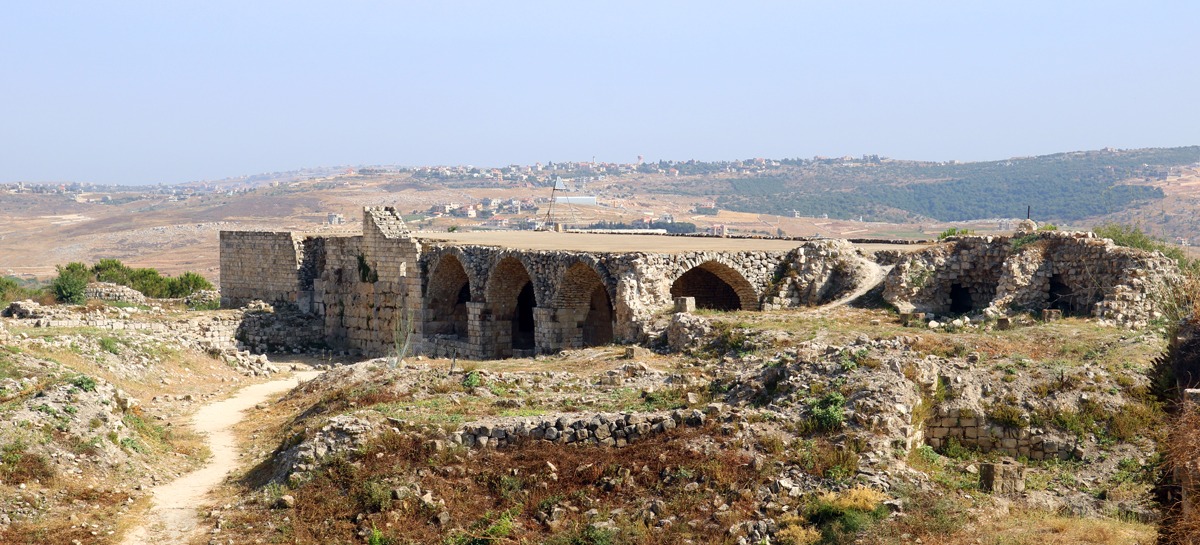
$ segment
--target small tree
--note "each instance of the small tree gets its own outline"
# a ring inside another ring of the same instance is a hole
[[[55,266],[59,274],[52,283],[51,288],[57,300],[62,303],[83,304],[86,300],[86,286],[92,279],[91,274],[85,264],[77,262],[72,262],[65,266]]]
[[[103,282],[107,282],[122,285],[129,285],[130,282],[131,268],[125,265],[118,259],[106,258],[96,263],[92,268],[92,272],[98,281]]]
[[[172,297],[185,297],[201,290],[209,290],[213,289],[212,284],[202,276],[196,273],[188,271],[183,273],[177,277],[171,278],[167,281],[169,295]]]

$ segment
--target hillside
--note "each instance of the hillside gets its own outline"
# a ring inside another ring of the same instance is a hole
[[[1165,239],[1190,239],[1196,231],[1196,211],[1200,204],[1200,146],[1160,149],[1086,151],[976,163],[941,163],[895,160],[878,157],[724,161],[666,161],[639,164],[569,163],[484,169],[466,166],[405,168],[393,166],[315,169],[241,177],[237,179],[152,187],[65,185],[55,186],[0,185],[0,274],[51,276],[57,263],[117,258],[137,267],[155,267],[173,275],[190,269],[217,281],[217,243],[220,230],[353,231],[365,205],[391,205],[403,210],[411,226],[424,230],[517,228],[548,220],[577,227],[668,220],[693,224],[698,231],[721,225],[733,234],[927,239],[950,227],[968,228],[981,233],[1012,230],[1004,219],[1022,218],[1029,204],[1036,220],[1086,227],[1110,221],[1133,223]],[[550,203],[552,194],[596,196],[597,205]],[[328,225],[330,213],[344,216],[345,224]],[[568,189],[553,194],[554,179]],[[469,206],[478,209],[475,218],[463,213]]]
[[[1200,161],[1200,146],[1182,148],[1078,152],[977,163],[926,163],[879,160],[792,161],[792,168],[759,177],[730,179],[730,191],[716,199],[721,206],[736,210],[752,210],[762,213],[785,213],[794,210],[802,214],[891,220],[924,217],[947,221],[1018,217],[1032,204],[1039,219],[1074,222],[1116,212],[1165,197],[1162,188],[1130,182],[1165,180],[1172,168],[1190,165]]]

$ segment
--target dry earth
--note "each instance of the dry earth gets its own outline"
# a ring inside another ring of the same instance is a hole
[[[196,432],[206,435],[205,441],[212,454],[204,466],[176,480],[153,488],[153,507],[121,543],[125,545],[140,545],[158,543],[182,543],[192,538],[201,529],[197,512],[205,503],[207,495],[237,466],[238,458],[237,446],[232,429],[241,419],[244,411],[317,375],[316,371],[303,371],[290,378],[251,385],[244,388],[228,399],[212,403],[198,409],[192,418],[192,426]]]

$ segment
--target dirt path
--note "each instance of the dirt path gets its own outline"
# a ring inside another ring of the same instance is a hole
[[[204,406],[193,415],[193,425],[196,431],[207,435],[207,440],[212,456],[205,466],[174,481],[157,487],[153,491],[153,506],[139,526],[131,530],[122,543],[128,545],[183,543],[196,532],[198,525],[197,509],[203,504],[206,494],[223,480],[228,473],[237,467],[236,441],[230,429],[242,419],[242,412],[280,392],[293,388],[300,382],[315,377],[318,371],[297,372],[292,378],[251,385],[239,391],[231,398]]]
[[[816,310],[824,311],[840,307],[845,305],[864,295],[879,285],[886,277],[891,270],[892,266],[883,267],[873,262],[867,262],[868,266],[867,276],[856,290],[838,299],[820,307]]]

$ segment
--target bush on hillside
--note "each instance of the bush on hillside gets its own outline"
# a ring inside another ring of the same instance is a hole
[[[152,298],[180,298],[188,296],[197,291],[214,289],[212,284],[199,274],[192,272],[185,272],[177,277],[162,276],[155,268],[132,268],[115,259],[103,259],[90,267],[83,263],[75,262],[58,267],[59,275],[50,285],[58,301],[79,304],[84,302],[84,293],[87,283],[94,281],[106,282],[126,286]]]
[[[1147,251],[1157,251],[1176,261],[1183,270],[1189,272],[1196,272],[1200,267],[1200,262],[1189,258],[1181,248],[1149,235],[1136,226],[1110,223],[1098,227],[1093,230],[1098,237],[1111,239],[1116,245],[1141,249]]]
[[[73,262],[63,266],[56,266],[59,275],[51,282],[51,288],[57,300],[62,303],[83,304],[86,299],[85,292],[87,284],[91,281],[91,275],[86,265],[79,262]]]

